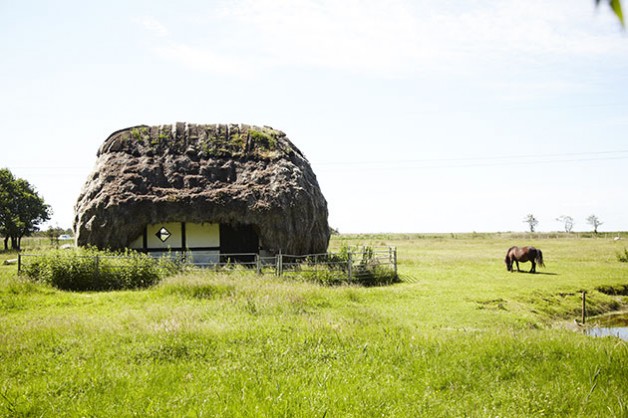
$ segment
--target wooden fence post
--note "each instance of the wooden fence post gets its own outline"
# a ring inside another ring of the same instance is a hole
[[[259,254],[255,254],[256,266],[256,271],[259,276],[261,273],[261,262]]]
[[[18,253],[18,275],[20,274],[21,270],[21,253]]]
[[[348,280],[351,281],[352,279],[352,253],[350,249],[347,254],[348,256],[347,262]]]
[[[585,324],[586,318],[586,291],[582,291],[582,324]]]
[[[95,276],[95,280],[98,281],[99,279],[100,273],[99,268],[100,270],[99,263],[99,256],[95,256],[95,270],[94,274]]]
[[[393,247],[393,256],[394,274],[395,278],[399,277],[398,276],[397,265],[397,248],[395,247]]]
[[[282,255],[281,250],[280,250],[277,256],[277,261],[276,272],[277,276],[281,277],[283,268],[283,259]]]

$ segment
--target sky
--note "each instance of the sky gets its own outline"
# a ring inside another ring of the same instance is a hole
[[[539,221],[537,231],[558,231],[564,225],[555,219],[563,215],[574,218],[576,232],[593,230],[586,220],[592,214],[602,221],[599,231],[628,231],[628,34],[606,4],[595,7],[595,0],[456,0],[424,1],[400,0],[188,0],[172,1],[110,0],[105,2],[14,0],[0,0],[0,166],[29,181],[54,211],[48,226],[72,227],[76,199],[95,164],[97,149],[110,134],[125,127],[176,123],[244,123],[281,129],[310,161],[328,205],[330,226],[344,233],[504,232],[529,230],[524,220],[529,213]]]

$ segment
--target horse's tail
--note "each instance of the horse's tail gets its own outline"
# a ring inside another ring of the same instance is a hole
[[[543,259],[543,255],[541,250],[539,249],[537,249],[537,254],[535,260],[538,265],[542,267],[545,267]]]

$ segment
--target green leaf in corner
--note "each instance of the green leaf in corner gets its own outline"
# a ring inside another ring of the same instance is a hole
[[[610,5],[613,11],[616,15],[620,21],[623,27],[625,27],[625,24],[620,0],[610,0]]]

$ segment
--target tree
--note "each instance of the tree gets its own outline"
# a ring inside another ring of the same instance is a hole
[[[531,233],[535,232],[535,228],[537,224],[538,226],[539,221],[535,218],[533,214],[528,214],[524,219],[523,223],[528,223],[530,230]]]
[[[587,223],[593,226],[594,230],[593,232],[596,234],[598,233],[598,227],[603,224],[597,216],[593,214],[588,217],[586,221],[587,221]]]
[[[10,239],[11,248],[15,250],[20,250],[22,236],[27,236],[38,230],[40,224],[50,219],[51,211],[50,206],[45,203],[29,182],[23,179],[15,178],[11,172],[7,169],[0,169],[0,233],[4,238],[4,249],[9,250],[8,244]]]
[[[559,216],[561,217],[556,218],[556,220],[564,224],[564,228],[565,232],[570,233],[572,230],[574,226],[574,220],[572,217],[564,215]]]
[[[63,234],[64,234],[64,230],[58,226],[54,227],[50,226],[49,227],[45,234],[50,240],[51,245],[55,245],[58,246],[59,242],[59,236]]]

